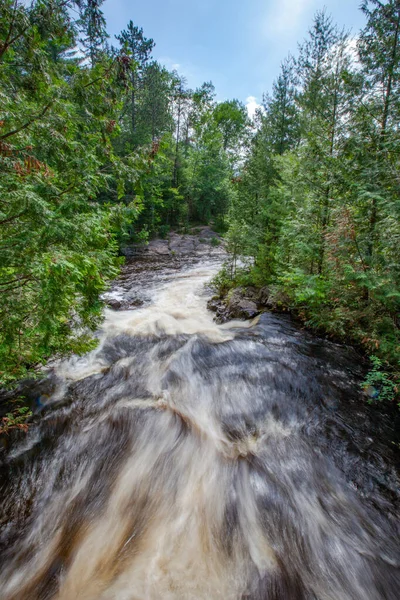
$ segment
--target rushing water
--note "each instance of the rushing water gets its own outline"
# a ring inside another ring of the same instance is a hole
[[[108,311],[98,349],[85,358],[68,361],[56,367],[41,417],[21,443],[12,446],[4,460],[1,529],[2,557],[0,600],[241,600],[398,600],[400,596],[400,557],[394,499],[398,497],[398,476],[387,466],[374,465],[353,442],[358,436],[338,413],[340,403],[358,402],[360,370],[354,353],[301,332],[288,318],[266,314],[253,321],[216,326],[206,308],[205,284],[219,267],[210,261],[179,271],[172,277],[152,271],[151,285],[146,291],[151,303],[138,311]],[[146,280],[144,275],[137,283],[139,289]]]

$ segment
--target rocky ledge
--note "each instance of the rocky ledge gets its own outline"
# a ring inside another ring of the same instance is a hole
[[[264,287],[260,289],[255,287],[240,287],[229,291],[226,297],[214,296],[207,304],[208,309],[216,313],[215,321],[221,324],[233,319],[251,319],[267,309],[271,310],[276,308],[276,301],[272,298],[269,287]]]
[[[171,231],[165,239],[154,239],[145,245],[129,245],[122,250],[122,254],[127,258],[118,278],[111,285],[111,289],[102,296],[108,307],[116,311],[127,310],[133,310],[148,305],[151,301],[151,294],[157,285],[172,279],[176,276],[176,272],[189,267],[206,259],[222,263],[225,256],[224,244],[220,236],[208,226],[192,228],[190,232],[185,234]]]
[[[200,226],[202,227],[193,228],[190,233],[182,234],[172,230],[165,239],[153,239],[145,246],[130,246],[124,249],[123,253],[129,258],[144,254],[156,256],[178,257],[188,255],[208,255],[211,248],[221,245],[221,237],[207,226]]]

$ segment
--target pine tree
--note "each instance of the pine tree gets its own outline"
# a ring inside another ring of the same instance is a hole
[[[132,138],[134,145],[136,145],[137,109],[137,96],[141,83],[144,69],[150,57],[155,44],[153,40],[145,38],[143,33],[143,29],[136,26],[130,21],[126,30],[123,30],[120,35],[116,36],[121,45],[129,54],[133,61],[131,72],[131,98],[130,105]]]
[[[137,116],[137,136],[141,144],[157,140],[163,135],[173,131],[171,82],[172,78],[170,73],[156,61],[152,61],[143,69],[142,84],[138,99]]]
[[[84,37],[80,40],[85,51],[90,60],[92,67],[104,49],[105,42],[108,37],[106,30],[106,24],[101,7],[105,0],[79,0],[78,3],[80,11],[80,19],[78,22],[78,26]]]
[[[300,135],[299,110],[297,104],[297,78],[295,70],[295,63],[293,57],[289,56],[281,65],[281,71],[277,79],[273,84],[272,96],[265,95],[263,99],[263,105],[265,113],[265,117],[263,121],[263,126],[269,138],[271,146],[271,151],[275,154],[281,155],[294,147],[299,143]]]

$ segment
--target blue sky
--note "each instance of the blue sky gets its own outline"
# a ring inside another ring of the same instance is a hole
[[[103,9],[111,36],[122,30],[130,19],[137,25],[143,27],[146,37],[152,37],[156,43],[153,56],[170,69],[175,68],[186,77],[190,87],[194,88],[211,79],[216,88],[218,100],[236,98],[250,105],[249,109],[261,100],[263,92],[270,90],[274,79],[278,75],[281,62],[289,52],[295,53],[299,42],[305,37],[315,11],[326,7],[338,24],[350,28],[355,36],[364,23],[364,18],[359,8],[360,0],[152,0],[146,1],[118,0],[106,0]]]

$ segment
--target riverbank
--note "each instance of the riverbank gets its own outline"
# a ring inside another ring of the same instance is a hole
[[[379,463],[385,455],[388,467],[391,463],[396,469],[400,469],[400,414],[396,403],[373,401],[371,397],[373,391],[367,386],[362,386],[370,368],[370,362],[361,349],[351,345],[345,346],[342,341],[333,339],[321,330],[316,331],[309,327],[305,327],[304,320],[298,312],[288,309],[289,299],[282,295],[278,297],[272,294],[269,287],[242,286],[226,290],[218,295],[214,295],[207,303],[208,309],[215,313],[215,322],[222,324],[237,319],[252,319],[264,313],[271,313],[283,316],[307,335],[319,335],[329,343],[340,348],[347,349],[353,356],[353,360],[359,364],[359,394],[352,397],[344,397],[339,394],[337,398],[331,400],[326,408],[336,414],[339,425],[338,431],[343,428],[354,435],[352,442],[359,452],[374,463]],[[387,496],[391,496],[390,485],[385,492]]]
[[[282,314],[288,314],[303,327],[321,336],[339,343],[352,345],[363,358],[367,366],[364,389],[367,402],[372,403],[382,402],[385,406],[384,410],[393,411],[399,418],[400,398],[400,373],[396,365],[384,358],[386,354],[381,350],[378,340],[371,349],[371,341],[367,335],[356,334],[350,326],[344,331],[338,331],[336,327],[330,325],[330,319],[324,319],[321,314],[317,319],[318,310],[304,304],[297,304],[283,289],[273,285],[259,287],[252,285],[241,285],[228,277],[223,269],[214,280],[213,287],[217,294],[210,301],[208,306],[211,311],[215,312],[215,320],[219,323],[224,323],[234,318],[251,318],[267,310]]]
[[[188,269],[204,260],[216,265],[216,272],[226,257],[223,241],[220,235],[207,226],[196,226],[184,234],[171,230],[164,239],[152,239],[148,244],[125,246],[122,250],[125,260],[118,277],[111,283],[110,288],[102,297],[106,314],[109,309],[113,311],[133,311],[150,306],[156,289],[177,277],[180,272]],[[53,358],[48,361],[47,365],[37,365],[29,377],[14,385],[12,389],[0,389],[0,452],[12,446],[24,437],[30,425],[38,420],[47,401],[54,393],[53,365],[59,363],[60,359]]]

